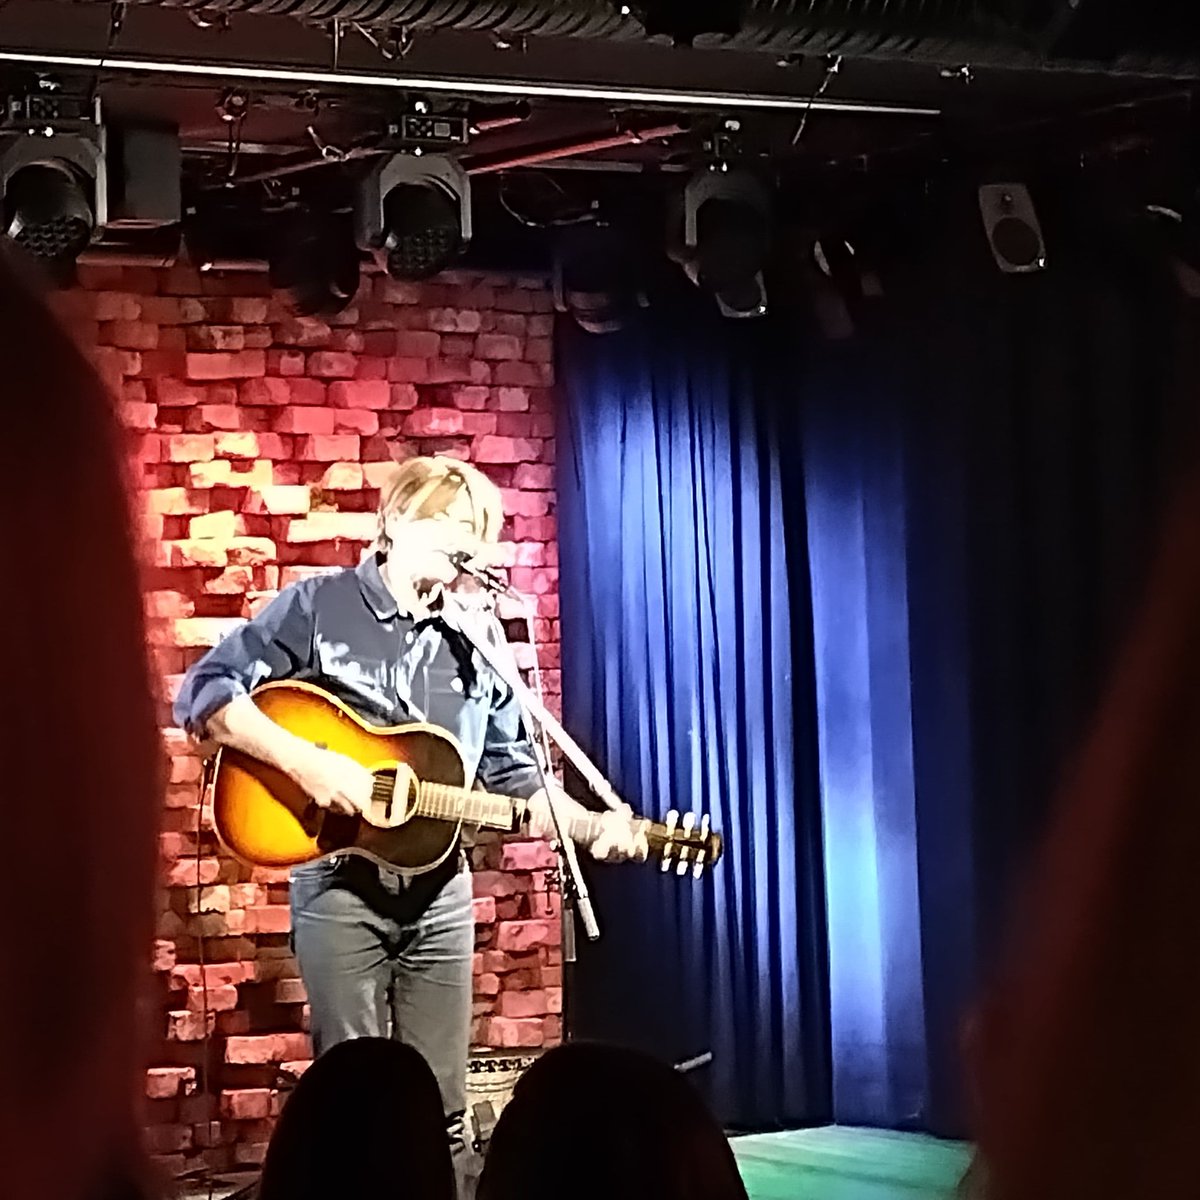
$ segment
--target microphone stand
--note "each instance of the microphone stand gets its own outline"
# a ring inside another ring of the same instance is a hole
[[[588,889],[580,868],[576,846],[566,831],[566,822],[547,773],[547,765],[537,741],[534,721],[538,721],[590,783],[597,778],[603,787],[594,789],[611,808],[620,804],[610,784],[520,677],[514,661],[503,661],[497,643],[485,637],[477,637],[460,621],[458,628],[502,681],[511,688],[520,710],[522,724],[532,744],[541,787],[547,802],[558,853],[561,894],[562,949],[564,966],[575,963],[574,923],[571,917],[572,906],[578,914],[588,940],[596,941],[600,933]],[[499,575],[474,564],[464,555],[453,555],[452,560],[459,571],[478,581],[491,596],[508,595],[524,601]],[[498,618],[494,613],[491,620],[498,624]]]

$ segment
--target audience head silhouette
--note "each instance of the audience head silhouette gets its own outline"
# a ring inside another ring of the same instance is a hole
[[[12,850],[0,875],[0,910],[8,915],[0,956],[0,1178],[10,1200],[94,1200],[118,1180],[138,1176],[138,1084],[146,1053],[137,1001],[149,979],[153,933],[156,838],[161,809],[161,750],[148,671],[140,581],[124,476],[124,445],[111,397],[92,368],[8,254],[0,250],[0,357],[4,364],[4,431],[0,441],[0,470],[9,500],[0,511],[0,540],[10,569],[0,590],[0,626],[5,634],[2,739],[4,802],[0,807],[0,843]]]
[[[339,1043],[320,1056],[307,1070],[286,1103],[268,1147],[261,1180],[260,1200],[389,1200],[407,1196],[419,1200],[454,1200],[456,1187],[441,1096],[431,1068],[416,1049],[388,1039],[362,1038]]]
[[[625,1200],[745,1200],[746,1193],[725,1134],[688,1081],[667,1065],[637,1050],[576,1042],[547,1052],[520,1080],[495,1129],[478,1189],[478,1200],[586,1200],[619,1197]]]

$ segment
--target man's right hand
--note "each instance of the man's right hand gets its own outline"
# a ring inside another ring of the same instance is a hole
[[[333,812],[349,815],[359,815],[366,811],[370,803],[374,777],[370,771],[354,760],[337,752],[312,747],[311,752],[306,751],[290,773],[293,779],[318,806]]]

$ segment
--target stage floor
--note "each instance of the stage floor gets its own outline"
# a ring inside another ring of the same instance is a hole
[[[732,1145],[751,1200],[946,1200],[950,1197],[967,1166],[971,1152],[965,1143],[945,1141],[923,1135],[844,1127],[827,1127],[770,1134],[745,1135],[733,1138]]]
[[[823,1128],[734,1137],[731,1142],[751,1200],[950,1200],[970,1158],[966,1143],[944,1141],[923,1135],[844,1127]],[[241,1200],[254,1194],[254,1173],[223,1175],[210,1191],[208,1184],[181,1187],[173,1200]]]

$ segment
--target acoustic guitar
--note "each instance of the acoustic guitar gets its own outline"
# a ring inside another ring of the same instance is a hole
[[[457,740],[447,731],[425,723],[382,728],[367,723],[337,698],[309,682],[283,681],[262,685],[251,694],[258,708],[277,724],[311,743],[354,759],[374,774],[371,803],[363,815],[342,815],[320,808],[285,774],[227,746],[218,752],[213,781],[214,820],[220,841],[237,857],[256,866],[289,867],[346,852],[362,855],[384,866],[419,873],[435,868],[455,849],[462,824],[516,832],[524,809],[520,801],[466,787],[467,769]],[[662,870],[698,876],[721,857],[722,838],[710,829],[708,817],[670,813],[664,823],[635,818],[631,824],[645,832],[651,856],[660,861]],[[564,833],[587,846],[600,833],[600,814],[568,820]]]

